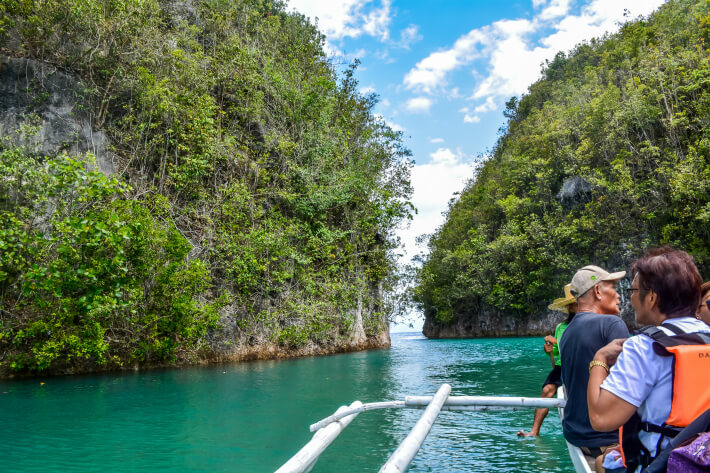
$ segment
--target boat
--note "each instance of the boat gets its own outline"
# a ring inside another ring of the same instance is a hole
[[[558,408],[561,419],[566,402],[565,391],[560,387],[556,398],[504,397],[488,396],[450,396],[451,388],[450,384],[443,384],[433,396],[406,396],[404,400],[376,402],[364,404],[356,400],[348,406],[342,406],[333,414],[311,425],[309,430],[315,433],[310,441],[274,473],[309,473],[322,453],[353,420],[362,412],[379,409],[403,408],[424,409],[423,414],[405,438],[381,468],[379,473],[404,473],[421,447],[433,424],[442,410],[482,411],[507,409],[512,410],[535,408]],[[568,450],[576,473],[592,473],[590,468],[581,450],[567,442]]]
[[[592,470],[583,453],[580,448],[572,444],[565,439],[565,440],[571,460],[574,466],[576,473],[592,473]],[[557,398],[566,402],[566,392],[564,386],[559,386],[557,392]],[[560,405],[558,409],[560,421],[563,419],[564,405]]]

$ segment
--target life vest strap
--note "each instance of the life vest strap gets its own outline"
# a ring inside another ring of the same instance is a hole
[[[659,425],[648,422],[644,422],[642,421],[639,425],[640,429],[648,432],[657,433],[663,435],[663,436],[672,438],[675,437],[682,428],[666,425]]]
[[[688,369],[694,369],[694,365],[683,365],[683,372],[676,365],[679,355],[688,352],[687,346],[710,345],[710,334],[701,332],[691,333],[686,333],[675,325],[666,323],[662,326],[675,334],[669,335],[659,327],[653,326],[648,326],[634,332],[645,335],[653,340],[653,351],[660,356],[674,356],[673,374],[674,378],[672,407],[671,414],[666,422],[671,422],[673,426],[666,423],[659,425],[643,421],[636,411],[620,431],[622,457],[628,472],[634,472],[638,466],[645,468],[652,462],[654,458],[640,440],[639,433],[643,431],[660,434],[654,455],[658,455],[664,438],[675,438],[684,426],[688,425],[683,416],[674,416],[673,406],[680,405],[690,405],[694,404],[677,400],[676,384],[677,378],[683,380],[688,379],[687,373]],[[704,406],[706,403],[702,393],[692,399],[699,402]],[[695,369],[696,373],[704,371]],[[696,395],[690,393],[691,397]]]

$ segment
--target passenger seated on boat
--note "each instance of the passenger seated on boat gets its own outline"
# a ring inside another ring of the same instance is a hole
[[[544,350],[551,358],[553,365],[552,369],[543,383],[541,397],[546,398],[551,398],[555,396],[558,388],[562,384],[561,377],[561,365],[558,346],[558,342],[561,338],[564,331],[575,315],[577,311],[577,306],[575,297],[571,293],[571,284],[567,284],[564,288],[565,297],[556,299],[547,308],[563,312],[569,315],[567,319],[556,326],[554,336],[548,335],[545,337]],[[516,434],[523,437],[539,435],[540,429],[543,422],[548,413],[549,409],[545,408],[537,408],[534,413],[533,425],[531,431],[527,432],[521,430]]]
[[[710,369],[710,358],[704,355],[710,351],[710,327],[694,316],[700,300],[701,278],[691,256],[682,251],[661,248],[653,250],[632,264],[633,283],[628,293],[638,324],[649,325],[632,338],[615,340],[598,351],[589,366],[588,405],[591,425],[600,432],[622,427],[622,445],[627,471],[635,473],[651,462],[658,452],[668,445],[677,428],[684,427],[700,413],[710,407],[710,384],[707,380],[707,374]]]
[[[614,288],[618,280],[625,276],[625,271],[610,273],[597,266],[586,266],[575,273],[571,285],[571,293],[577,297],[578,312],[565,331],[560,343],[562,380],[567,392],[567,401],[562,422],[564,436],[568,442],[582,449],[592,466],[594,459],[600,455],[610,446],[618,443],[618,435],[616,431],[602,432],[594,430],[589,421],[587,406],[587,386],[589,378],[588,366],[594,355],[599,349],[615,339],[629,336],[627,327],[617,315],[619,311],[619,296]]]
[[[700,320],[709,325],[710,325],[710,281],[704,282],[701,287],[701,302],[696,311],[696,318]]]

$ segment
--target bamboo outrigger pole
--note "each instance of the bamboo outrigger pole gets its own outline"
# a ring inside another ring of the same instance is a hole
[[[309,473],[321,454],[356,416],[357,412],[348,415],[330,424],[317,432],[307,444],[303,448],[276,471],[276,473]],[[341,406],[336,413],[345,411],[349,409],[356,409],[363,404],[359,401],[355,401],[349,407]]]
[[[566,402],[564,399],[544,398],[512,397],[478,396],[449,396],[441,409],[446,410],[484,411],[491,410],[514,410],[532,408],[555,408],[564,407]],[[362,404],[356,408],[352,408],[340,411],[315,423],[310,426],[310,431],[314,432],[348,415],[372,410],[390,408],[424,408],[432,401],[432,396],[407,396],[404,401],[391,401]]]
[[[403,473],[407,468],[421,447],[433,424],[440,412],[443,405],[451,391],[451,386],[448,384],[443,384],[439,389],[436,394],[428,405],[425,411],[419,420],[412,429],[409,434],[378,472],[380,473]]]
[[[400,473],[406,470],[419,449],[441,410],[459,410],[470,411],[507,409],[512,410],[531,408],[563,408],[567,401],[563,398],[495,397],[491,396],[449,396],[451,388],[447,383],[440,387],[435,396],[407,396],[404,401],[389,401],[364,404],[357,400],[347,407],[343,405],[333,414],[310,426],[311,432],[316,432],[308,443],[293,457],[284,464],[276,473],[305,473],[310,472],[320,455],[326,448],[359,413],[371,410],[390,408],[407,408],[426,409],[422,416],[405,440],[400,445],[380,471],[380,473]]]

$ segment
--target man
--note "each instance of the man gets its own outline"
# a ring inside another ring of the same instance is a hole
[[[616,283],[626,275],[625,271],[610,273],[597,266],[590,265],[584,267],[576,272],[571,283],[571,293],[577,298],[578,312],[567,328],[560,343],[562,377],[567,393],[567,402],[562,423],[564,436],[570,443],[581,448],[592,465],[595,458],[601,455],[608,447],[618,443],[618,431],[600,432],[593,429],[590,423],[587,407],[587,386],[589,379],[589,364],[597,351],[615,339],[625,338],[629,335],[627,327],[619,317],[619,296],[615,289]]]
[[[563,333],[577,312],[577,306],[575,297],[571,293],[571,284],[567,284],[564,288],[565,297],[556,299],[547,307],[552,310],[557,310],[568,314],[568,318],[556,326],[554,336],[548,334],[545,338],[544,351],[550,356],[553,365],[553,369],[548,375],[543,385],[541,397],[546,398],[551,398],[555,396],[558,387],[562,384],[561,377],[561,363],[559,355],[558,343],[561,338]],[[527,432],[520,430],[517,435],[523,437],[534,436],[538,436],[542,424],[549,411],[547,408],[537,408],[534,413],[533,425],[531,431]]]

